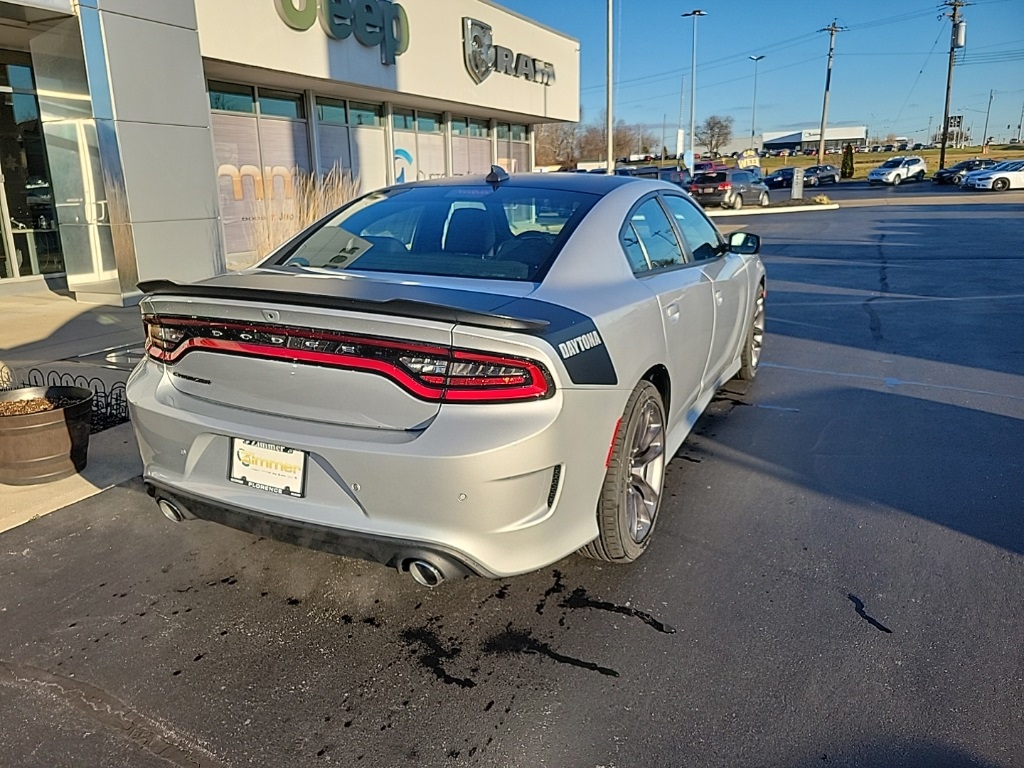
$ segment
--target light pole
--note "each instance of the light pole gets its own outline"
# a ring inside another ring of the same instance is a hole
[[[747,57],[754,62],[753,98],[752,103],[752,119],[751,136],[750,149],[754,149],[755,140],[757,84],[757,80],[758,62],[764,58],[764,55]]]
[[[702,10],[696,9],[690,12],[682,14],[682,18],[692,17],[693,21],[692,50],[691,77],[690,118],[689,135],[689,161],[687,164],[691,171],[694,160],[695,105],[696,79],[696,64],[697,18],[708,14]]]

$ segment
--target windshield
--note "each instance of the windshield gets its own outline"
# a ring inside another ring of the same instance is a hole
[[[893,158],[889,160],[882,164],[881,168],[897,168],[901,167],[903,161],[902,158]]]
[[[372,193],[350,204],[273,262],[277,266],[377,272],[394,272],[455,277],[535,281],[543,277],[569,233],[599,199],[599,195],[565,191],[479,184],[475,185],[401,188]]]

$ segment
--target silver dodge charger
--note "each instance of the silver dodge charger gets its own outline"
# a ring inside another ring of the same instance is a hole
[[[666,466],[718,388],[732,377],[754,378],[763,346],[766,281],[758,236],[739,232],[725,239],[679,186],[648,179],[588,174],[508,174],[496,166],[487,177],[465,177],[404,184],[368,193],[298,234],[253,268],[187,285],[158,280],[140,284],[148,353],[128,381],[128,397],[149,491],[170,520],[203,519],[292,543],[387,564],[429,587],[462,573],[501,578],[538,569],[573,552],[617,564],[635,561],[649,545],[658,519]]]

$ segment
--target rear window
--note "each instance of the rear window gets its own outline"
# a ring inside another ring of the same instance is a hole
[[[715,173],[703,173],[696,176],[693,183],[698,184],[706,183],[707,184],[723,182],[727,180],[727,174],[723,172],[717,172]]]
[[[505,186],[494,189],[487,184],[468,186],[413,187],[372,193],[347,206],[321,226],[307,233],[304,239],[273,262],[277,266],[370,272],[391,272],[472,278],[538,281],[543,278],[566,238],[600,197],[594,194]]]

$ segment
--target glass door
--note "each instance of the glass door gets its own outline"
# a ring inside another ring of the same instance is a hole
[[[57,223],[35,88],[28,54],[0,50],[0,226],[3,230],[0,239],[0,277],[24,277],[32,275],[63,273],[65,269]]]

